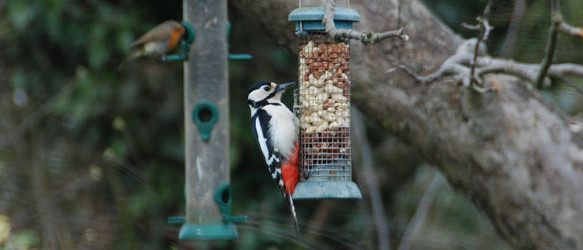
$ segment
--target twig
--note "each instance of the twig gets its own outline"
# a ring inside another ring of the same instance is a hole
[[[534,64],[525,64],[503,59],[489,58],[485,58],[479,61],[487,65],[477,70],[476,74],[480,76],[489,73],[500,73],[515,76],[532,83],[536,83],[536,80],[538,65]],[[550,81],[549,77],[556,78],[562,78],[571,75],[583,77],[583,66],[572,64],[554,64],[549,67],[547,77],[543,80],[545,86],[550,86]]]
[[[306,242],[310,245],[314,245],[317,241],[317,237],[319,236],[321,229],[324,225],[330,214],[330,211],[333,209],[337,202],[334,200],[321,200],[315,210],[313,211],[310,223],[307,228],[313,228],[313,231],[307,235]]]
[[[562,19],[561,14],[559,10],[559,4],[558,0],[551,0],[551,22],[552,20],[551,26],[549,30],[549,35],[545,52],[545,56],[541,64],[539,73],[536,82],[536,86],[539,90],[543,88],[544,79],[553,59],[556,46],[558,31],[558,26]]]
[[[390,250],[390,231],[387,218],[383,204],[382,197],[378,181],[374,173],[373,164],[373,158],[369,143],[366,138],[366,129],[361,112],[354,108],[351,110],[353,125],[353,133],[355,141],[360,146],[360,153],[362,160],[362,165],[360,169],[362,172],[362,177],[369,193],[370,193],[370,198],[371,206],[377,231],[377,238],[379,249],[386,250]]]
[[[398,69],[402,70],[416,80],[417,82],[424,83],[432,82],[449,75],[456,75],[460,78],[463,85],[467,87],[471,87],[482,94],[495,88],[484,88],[481,83],[481,77],[486,74],[491,73],[500,73],[515,76],[532,83],[538,88],[543,88],[551,85],[551,78],[556,78],[563,79],[568,75],[575,75],[583,77],[583,66],[574,64],[552,64],[557,41],[557,37],[559,32],[575,36],[583,37],[583,29],[574,27],[564,22],[560,12],[558,0],[551,0],[552,14],[552,24],[549,31],[549,37],[545,51],[545,56],[540,65],[524,64],[508,60],[487,57],[485,46],[482,46],[481,42],[486,41],[492,28],[489,23],[486,17],[491,7],[492,1],[489,1],[482,16],[477,18],[478,24],[472,25],[462,24],[463,27],[473,30],[480,30],[483,34],[476,39],[469,39],[465,42],[461,44],[456,53],[446,60],[437,71],[426,76],[419,76],[407,66],[392,62],[395,68],[389,69],[386,73],[391,73]]]
[[[581,27],[574,27],[561,20],[561,21],[557,27],[559,32],[569,35],[573,36],[577,36],[583,38],[583,28]]]
[[[411,243],[422,226],[427,213],[439,191],[442,179],[442,177],[436,174],[433,179],[431,183],[428,187],[423,195],[415,212],[411,220],[406,229],[402,239],[399,245],[398,250],[406,250],[410,249]]]
[[[551,65],[550,71],[549,74],[553,75],[556,77],[563,75],[575,75],[582,76],[583,78],[583,67],[582,65],[567,63],[563,63],[565,64],[557,64]]]
[[[58,203],[62,201],[65,197],[72,197],[72,195],[77,193],[87,188],[96,182],[91,181],[91,177],[89,173],[85,173],[73,180],[68,182],[62,186],[57,189],[49,191],[48,193],[45,189],[45,192],[41,198],[35,200],[35,203],[25,208],[21,209],[15,213],[12,217],[12,225],[14,229],[20,229],[26,225],[30,220],[35,220],[38,215],[43,214],[35,212],[40,209],[38,208],[45,207],[51,203]]]
[[[549,36],[546,47],[545,52],[545,56],[542,60],[539,74],[536,82],[536,86],[540,89],[544,87],[544,79],[551,64],[553,59],[554,53],[556,49],[557,37],[559,32],[569,35],[576,36],[583,38],[583,28],[574,27],[566,23],[563,19],[562,15],[560,11],[559,0],[551,0],[551,26],[549,32]]]
[[[488,21],[487,16],[489,13],[493,1],[489,0],[485,8],[481,17],[477,17],[476,19],[479,23],[474,26],[465,25],[467,26],[463,26],[470,29],[477,29],[480,33],[474,48],[474,54],[473,59],[470,65],[470,72],[468,76],[468,82],[473,88],[479,92],[483,92],[482,88],[475,86],[475,82],[476,83],[480,81],[474,77],[476,62],[478,58],[479,54],[479,50],[481,42],[485,42],[488,38],[490,33],[493,28]]]
[[[477,39],[473,38],[467,40],[461,44],[456,53],[445,61],[438,70],[426,76],[420,76],[408,67],[404,65],[394,62],[395,68],[389,69],[386,73],[391,73],[398,69],[402,70],[408,74],[418,82],[423,83],[430,83],[449,75],[465,76],[461,78],[465,81],[467,81],[470,69],[469,68],[473,61]],[[532,83],[536,85],[539,67],[539,64],[527,64],[505,59],[493,58],[486,55],[481,47],[478,51],[479,55],[474,64],[476,68],[473,76],[478,82],[485,74],[494,73],[511,75]],[[546,75],[542,80],[544,86],[550,86],[551,78],[563,78],[569,75],[583,77],[583,65],[566,63],[564,64],[551,64],[548,69]],[[473,87],[480,92],[485,89]]]
[[[9,133],[4,134],[0,135],[0,144],[11,144],[16,138],[20,137],[47,115],[49,114],[60,99],[70,94],[74,88],[74,80],[75,79],[71,78],[53,95],[43,104],[36,108],[34,112],[29,115],[21,122]]]
[[[354,40],[359,40],[366,45],[375,43],[385,39],[392,38],[399,38],[405,41],[409,39],[402,28],[397,30],[382,32],[379,33],[367,31],[368,32],[360,32],[355,30],[341,29],[336,29],[334,22],[334,15],[336,0],[326,0],[325,5],[325,15],[322,21],[326,28],[326,32],[331,39],[335,41],[341,41],[353,39]]]
[[[404,65],[394,62],[395,68],[387,70],[387,73],[392,73],[396,69],[400,69],[404,71],[418,82],[423,83],[429,83],[437,80],[443,77],[450,75],[465,74],[466,76],[469,72],[469,69],[464,65],[469,65],[472,59],[472,55],[475,50],[471,50],[476,46],[477,39],[473,38],[467,40],[459,46],[455,54],[448,58],[441,66],[437,71],[426,76],[420,76],[414,72],[408,67]],[[485,50],[481,47],[478,51],[480,55],[485,55]]]

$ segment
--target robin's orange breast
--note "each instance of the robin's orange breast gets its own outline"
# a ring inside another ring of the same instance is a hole
[[[171,33],[168,44],[168,50],[171,50],[175,48],[179,42],[183,34],[179,29],[173,29]]]

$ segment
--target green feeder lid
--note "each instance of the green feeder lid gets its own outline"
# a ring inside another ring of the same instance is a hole
[[[322,5],[321,7],[309,7],[299,8],[294,10],[289,14],[288,21],[296,22],[296,32],[309,31],[325,31],[325,27],[322,23],[325,13],[325,9]],[[355,10],[348,8],[335,8],[334,15],[334,21],[336,28],[341,29],[352,29],[352,23],[360,21],[360,15]]]

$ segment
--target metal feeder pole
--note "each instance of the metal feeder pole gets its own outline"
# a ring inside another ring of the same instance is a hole
[[[236,227],[231,223],[226,223],[224,219],[224,211],[219,202],[227,203],[230,209],[229,166],[229,95],[227,63],[228,56],[226,36],[227,28],[227,0],[183,0],[183,7],[184,20],[192,25],[196,33],[196,40],[190,51],[189,60],[184,62],[184,110],[186,182],[185,188],[186,198],[186,223],[182,226],[179,236],[180,240],[191,239],[233,239],[237,237]]]

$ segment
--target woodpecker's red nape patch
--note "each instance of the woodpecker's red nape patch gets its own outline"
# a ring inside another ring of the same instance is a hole
[[[299,180],[299,165],[298,161],[299,145],[297,141],[293,152],[287,161],[282,163],[282,177],[284,182],[285,188],[285,192],[289,193],[293,195],[295,187]]]

